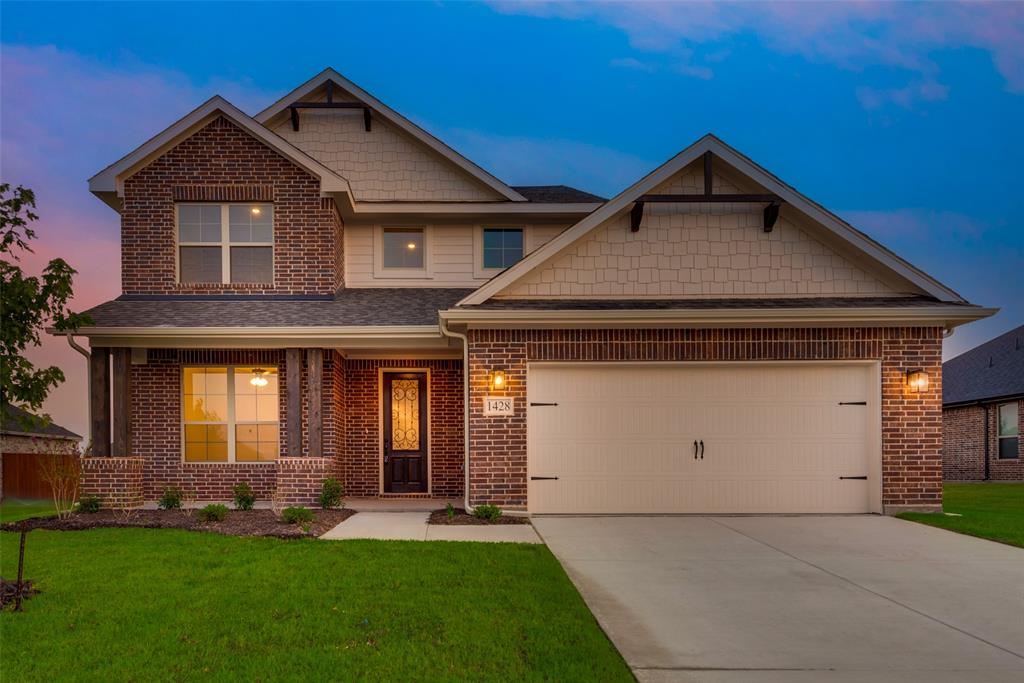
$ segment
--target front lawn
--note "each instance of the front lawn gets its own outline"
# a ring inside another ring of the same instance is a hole
[[[0,505],[0,523],[10,523],[34,517],[48,517],[55,514],[55,509],[52,500],[14,499],[5,499]]]
[[[535,545],[430,542],[335,541],[242,538],[175,530],[141,529],[98,529],[78,532],[32,531],[27,538],[26,575],[43,591],[26,602],[23,614],[2,613],[3,679],[13,681],[100,680],[180,681],[185,680],[393,680],[397,681],[634,680],[548,548]],[[0,533],[0,565],[4,577],[15,576],[18,534]]]
[[[946,483],[943,490],[944,512],[961,516],[941,514],[902,513],[898,517],[1013,545],[1024,547],[1024,483],[987,483]]]

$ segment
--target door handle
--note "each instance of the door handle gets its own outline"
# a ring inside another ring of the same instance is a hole
[[[694,440],[693,444],[694,450],[694,459],[696,460],[698,457],[698,444],[697,440]]]
[[[704,459],[704,443],[702,439],[700,442],[700,460]]]

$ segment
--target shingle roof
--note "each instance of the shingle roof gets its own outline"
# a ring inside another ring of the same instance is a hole
[[[939,306],[958,305],[939,301],[932,297],[818,297],[784,298],[644,299],[613,299],[609,300],[593,299],[491,299],[481,304],[463,307],[477,309],[540,310],[640,310],[737,309],[773,308],[788,309],[797,308],[914,307],[934,305]],[[975,307],[969,304],[962,304],[967,308]]]
[[[1020,395],[1024,395],[1024,324],[952,359],[943,364],[943,404],[953,404]]]
[[[603,203],[606,199],[597,195],[564,185],[546,185],[544,186],[513,186],[512,188],[530,201],[536,203]]]
[[[64,439],[81,440],[81,436],[55,423],[51,422],[43,426],[35,425],[31,421],[40,419],[21,408],[8,404],[3,405],[2,426],[0,433],[9,434],[27,434],[35,436]],[[30,421],[27,425],[22,423],[19,418]]]
[[[437,325],[439,310],[449,308],[473,290],[457,288],[355,288],[339,290],[335,297],[328,299],[300,299],[263,296],[123,296],[85,311],[93,319],[93,327],[308,327]]]

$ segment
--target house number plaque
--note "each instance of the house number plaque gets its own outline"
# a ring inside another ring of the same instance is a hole
[[[511,416],[514,412],[514,405],[513,398],[509,397],[491,396],[484,396],[483,414],[486,416]]]

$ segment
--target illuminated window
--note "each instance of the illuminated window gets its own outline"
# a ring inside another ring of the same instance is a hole
[[[183,283],[254,283],[271,284],[273,280],[273,206],[269,204],[178,204],[177,209],[177,230],[179,254],[179,281]]]
[[[184,428],[184,459],[188,462],[263,462],[277,460],[279,447],[279,392],[277,367],[185,367],[183,375],[182,404]]]
[[[424,268],[424,232],[422,228],[384,228],[382,234],[382,267],[389,268],[420,269]]]

